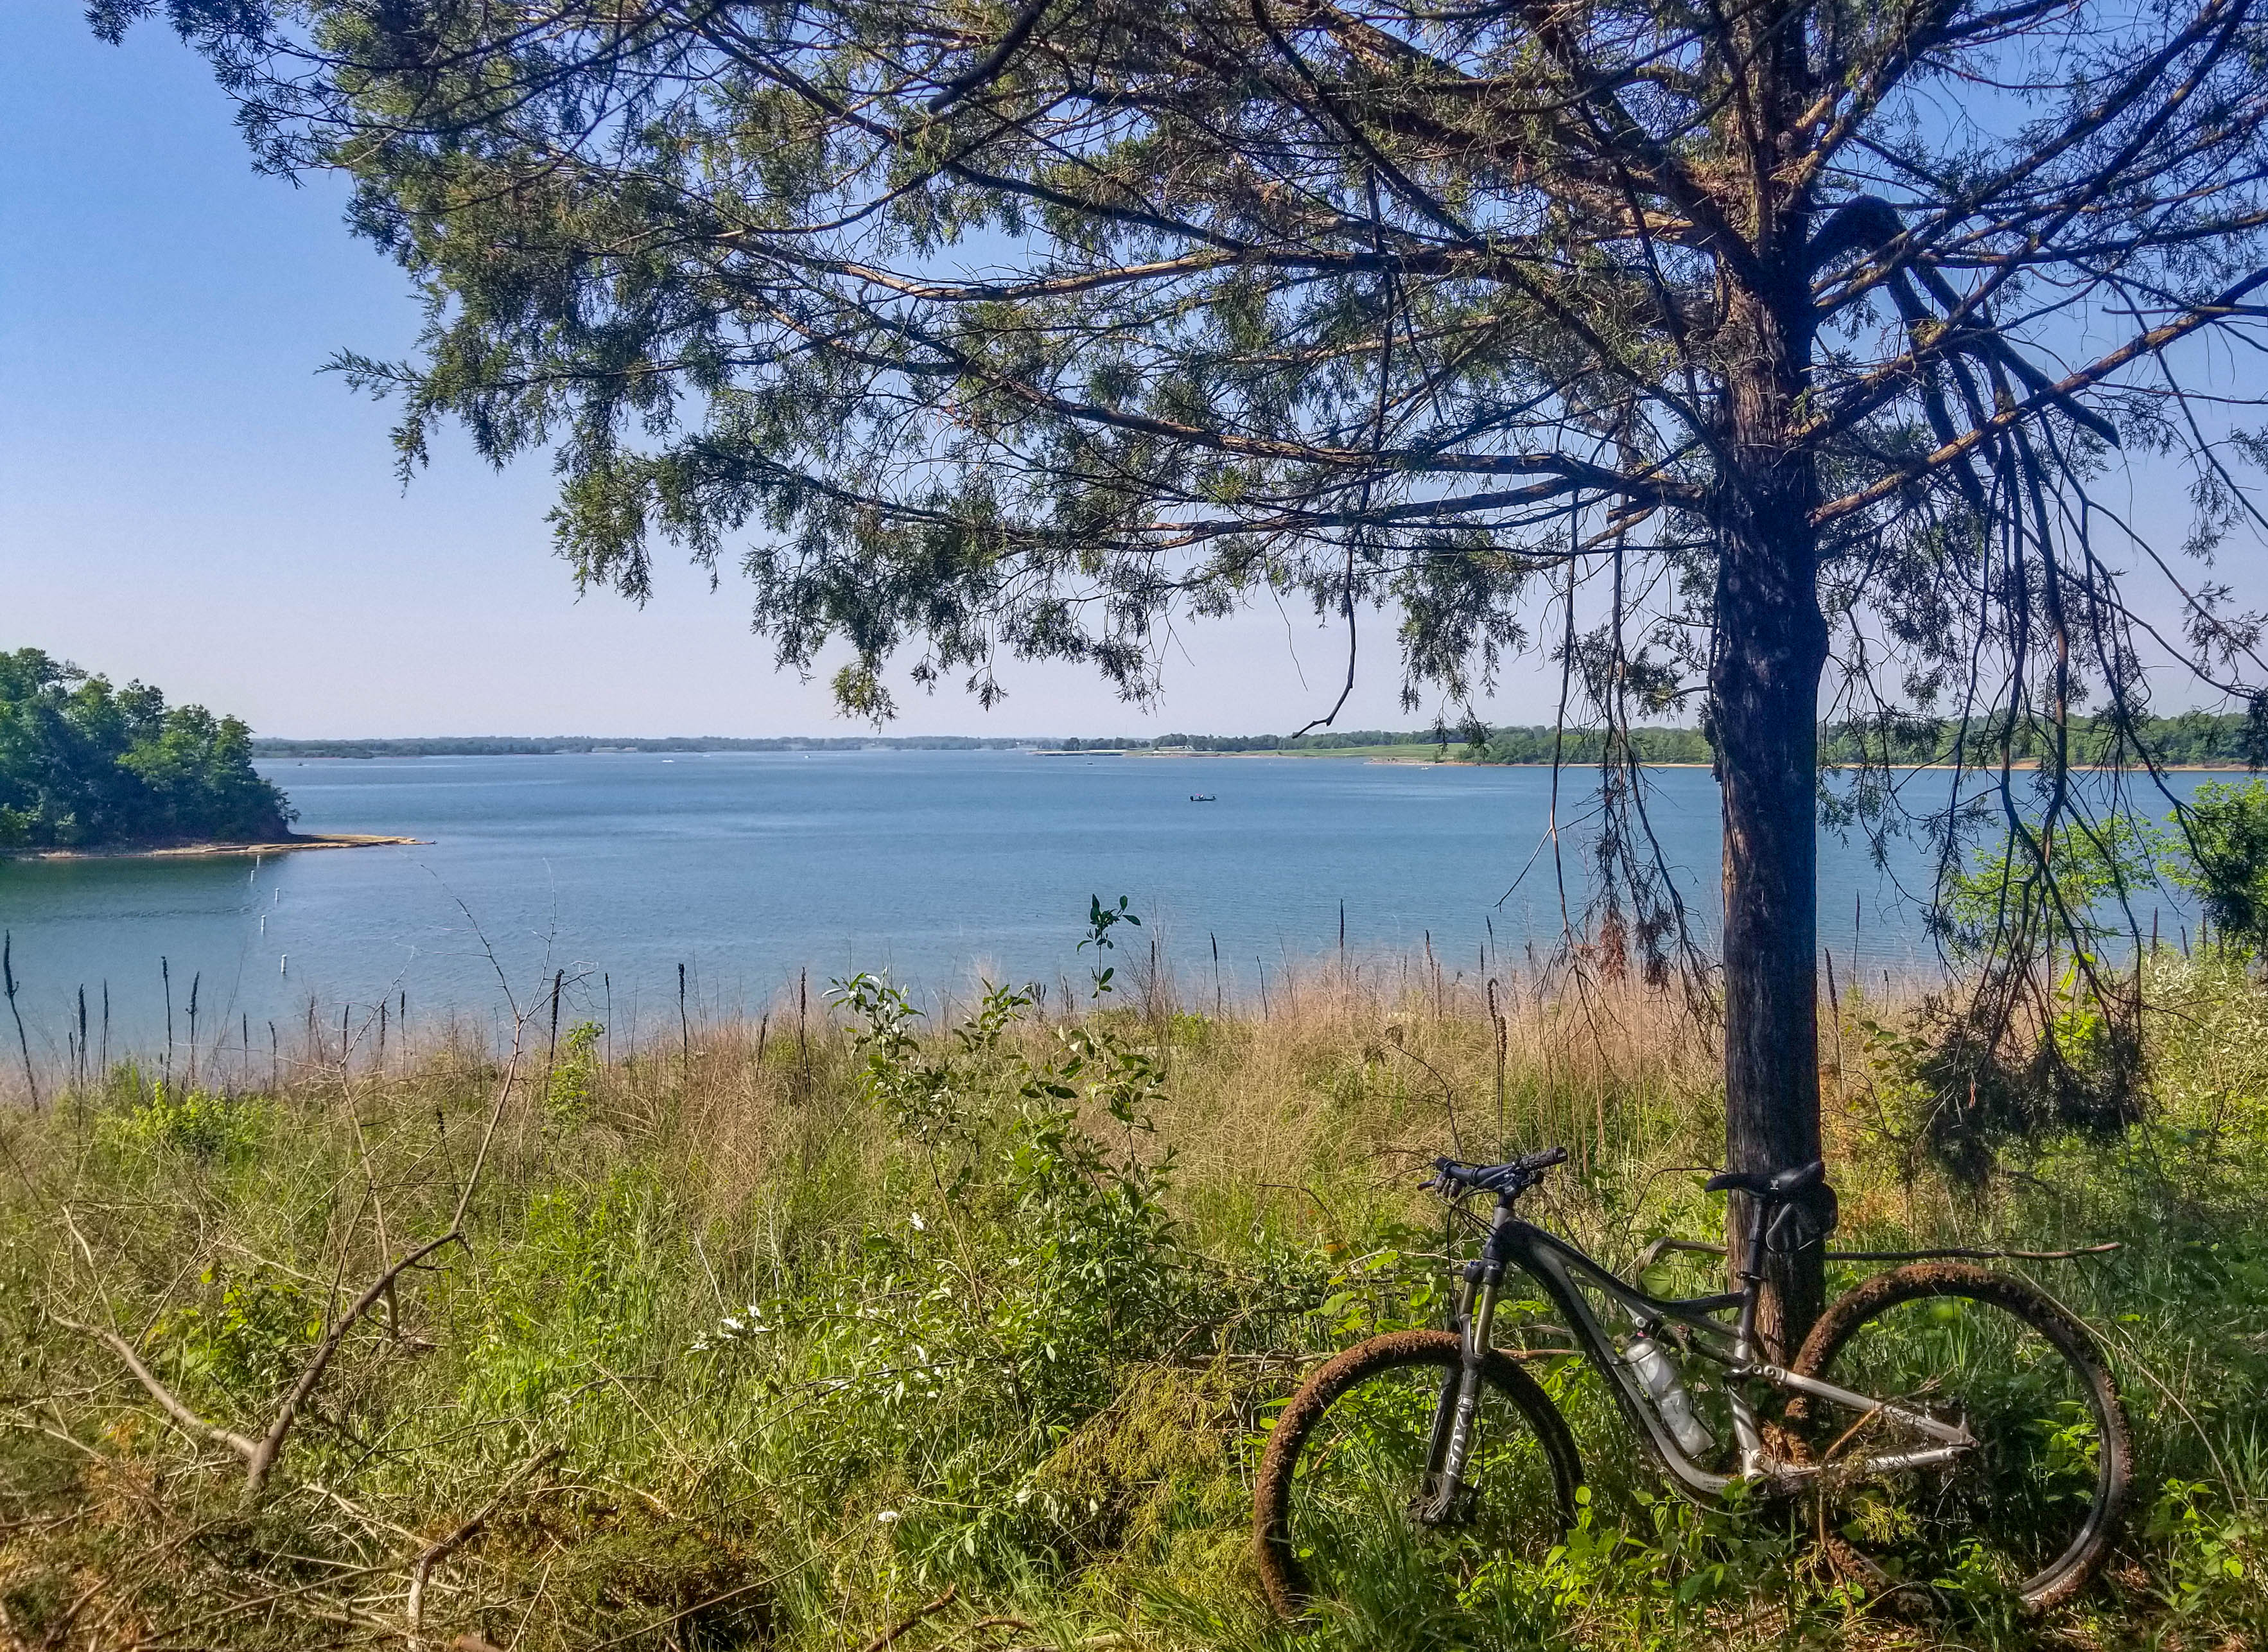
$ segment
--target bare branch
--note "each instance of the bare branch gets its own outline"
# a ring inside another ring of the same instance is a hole
[[[349,1331],[379,1301],[402,1273],[445,1247],[463,1241],[461,1229],[453,1228],[450,1232],[411,1250],[380,1273],[342,1316],[313,1353],[247,1459],[247,1495],[256,1496],[262,1489],[305,1401],[318,1384]]]
[[[487,1520],[524,1481],[563,1453],[563,1447],[552,1444],[521,1462],[476,1513],[445,1536],[424,1547],[413,1563],[405,1608],[405,1620],[413,1647],[422,1641],[424,1595],[433,1567],[482,1530]]]
[[[100,1342],[117,1355],[131,1375],[184,1431],[202,1440],[223,1446],[251,1464],[257,1457],[261,1444],[201,1418],[151,1373],[129,1343],[114,1332],[50,1313],[49,1317],[66,1329]]]

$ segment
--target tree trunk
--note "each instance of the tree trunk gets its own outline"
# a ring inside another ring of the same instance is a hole
[[[1810,67],[1805,7],[1770,3],[1734,23],[1746,84],[1724,134],[1746,160],[1740,181],[1719,198],[1746,244],[1719,264],[1723,307],[1719,466],[1712,515],[1719,542],[1711,706],[1722,801],[1727,1161],[1734,1170],[1770,1175],[1821,1156],[1816,1005],[1816,723],[1828,632],[1818,599],[1817,464],[1805,431],[1817,315],[1812,299],[1812,183],[1787,175],[1786,159],[1802,144],[1816,90]],[[1798,1346],[1823,1306],[1824,1268],[1819,1243],[1760,1258],[1749,1256],[1749,1200],[1736,1195],[1727,1218],[1734,1272],[1760,1273],[1766,1286],[1757,1324],[1767,1352],[1783,1361]],[[1821,1193],[1814,1214],[1831,1211],[1831,1194]]]
[[[1788,416],[1800,399],[1807,349],[1760,304],[1749,314],[1752,371],[1728,384],[1733,465],[1720,499],[1716,660],[1712,669],[1712,711],[1724,826],[1727,1157],[1732,1169],[1773,1174],[1821,1155],[1816,1010],[1816,716],[1828,635],[1817,598],[1817,539],[1809,520],[1817,486],[1810,458],[1786,442]],[[1745,1255],[1749,1201],[1735,1195],[1728,1220],[1734,1269],[1762,1271],[1767,1287],[1759,1324],[1767,1348],[1782,1359],[1798,1345],[1823,1305],[1823,1266],[1818,1245],[1764,1258],[1760,1268]]]

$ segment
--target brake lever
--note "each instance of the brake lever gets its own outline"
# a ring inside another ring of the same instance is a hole
[[[1437,1159],[1434,1162],[1432,1173],[1419,1184],[1420,1191],[1437,1191],[1447,1197],[1454,1197],[1454,1187],[1446,1173],[1446,1161]]]

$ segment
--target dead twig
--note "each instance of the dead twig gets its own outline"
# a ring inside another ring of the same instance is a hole
[[[183,1430],[230,1449],[247,1462],[247,1497],[256,1496],[263,1488],[287,1436],[306,1402],[352,1327],[403,1272],[462,1236],[453,1231],[415,1249],[392,1265],[364,1293],[320,1344],[261,1436],[256,1441],[201,1418],[151,1373],[126,1339],[113,1331],[52,1315],[57,1324],[102,1343],[118,1355],[131,1375]]]
[[[252,1611],[270,1608],[287,1601],[301,1603],[301,1609],[340,1621],[338,1615],[324,1613],[306,1604],[306,1597],[357,1579],[375,1575],[391,1568],[385,1564],[352,1567],[319,1580],[254,1596],[209,1611],[185,1622],[166,1626],[166,1645],[182,1643],[192,1631]],[[352,1623],[355,1619],[350,1616],[343,1620]]]
[[[149,1371],[130,1344],[113,1331],[77,1322],[50,1312],[49,1317],[64,1328],[96,1340],[111,1349],[158,1404],[184,1431],[204,1441],[223,1446],[250,1463],[261,1449],[261,1443],[204,1420],[189,1408]]]
[[[18,987],[12,969],[12,931],[0,940],[0,977],[4,977],[4,992],[18,1031],[24,1073],[33,1110],[36,1112],[40,1107],[40,1095],[26,1031],[17,1001]]]
[[[71,1626],[80,1613],[108,1584],[108,1579],[99,1579],[77,1596],[47,1625],[40,1644],[42,1648],[61,1647],[66,1644]]]
[[[965,1640],[971,1639],[984,1632],[1000,1629],[1010,1629],[1031,1633],[1035,1627],[1030,1622],[1012,1616],[998,1615],[978,1619],[948,1637],[944,1645],[949,1645]]]
[[[951,1604],[957,1597],[957,1584],[954,1584],[895,1625],[879,1633],[864,1646],[860,1652],[881,1652],[905,1634],[926,1619]]]
[[[386,1268],[338,1319],[316,1347],[260,1439],[253,1440],[202,1419],[153,1375],[125,1339],[113,1332],[49,1314],[60,1324],[98,1340],[119,1355],[135,1378],[185,1431],[227,1448],[247,1462],[245,1497],[254,1500],[262,1493],[290,1432],[350,1330],[378,1302],[387,1297],[402,1274],[452,1243],[470,1245],[463,1227],[497,1127],[516,1082],[524,1043],[525,1021],[517,1031],[512,1055],[446,1232],[410,1250]],[[94,1258],[81,1237],[79,1243],[92,1269]]]
[[[302,1407],[353,1325],[382,1297],[403,1272],[443,1248],[464,1241],[460,1227],[408,1252],[380,1274],[345,1313],[318,1347],[281,1405],[269,1429],[248,1457],[246,1495],[255,1496],[262,1490],[288,1434]]]
[[[433,1567],[482,1530],[489,1516],[528,1478],[561,1455],[563,1448],[555,1444],[532,1456],[516,1468],[480,1510],[446,1536],[427,1545],[413,1564],[405,1611],[409,1637],[414,1646],[422,1642],[423,1597]]]

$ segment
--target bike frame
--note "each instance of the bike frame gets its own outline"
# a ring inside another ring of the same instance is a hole
[[[1515,1216],[1515,1195],[1500,1197],[1482,1255],[1467,1265],[1454,1324],[1463,1341],[1461,1368],[1447,1379],[1433,1419],[1429,1460],[1433,1491],[1420,1513],[1432,1519],[1447,1519],[1456,1500],[1469,1451],[1494,1314],[1506,1273],[1515,1266],[1534,1279],[1565,1318],[1583,1355],[1604,1375],[1620,1408],[1652,1457],[1677,1488],[1697,1501],[1714,1501],[1737,1481],[1790,1491],[1823,1473],[1824,1466],[1784,1457],[1768,1447],[1743,1388],[1757,1383],[1829,1403],[1863,1420],[1874,1414],[1894,1419],[1939,1444],[1843,1460],[1834,1469],[1839,1478],[1872,1478],[1954,1462],[1978,1444],[1966,1426],[1793,1372],[1761,1359],[1754,1333],[1763,1276],[1743,1269],[1738,1292],[1690,1298],[1660,1298],[1621,1280],[1570,1243]],[[1585,1295],[1586,1287],[1606,1296],[1628,1316],[1637,1335],[1668,1334],[1688,1356],[1707,1359],[1722,1367],[1738,1450],[1738,1467],[1730,1474],[1712,1471],[1683,1449]],[[1772,1214],[1763,1200],[1755,1200],[1745,1256],[1762,1255]],[[1736,1315],[1730,1324],[1716,1316]]]

